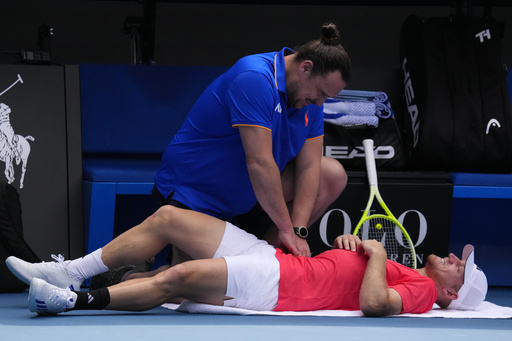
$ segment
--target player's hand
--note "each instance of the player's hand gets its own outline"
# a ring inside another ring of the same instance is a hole
[[[357,248],[361,241],[359,237],[355,235],[349,234],[344,234],[346,235],[341,235],[336,238],[333,245],[333,249],[342,249],[349,250],[355,252],[357,251]]]
[[[309,246],[306,240],[299,237],[292,231],[279,231],[279,239],[284,246],[295,256],[299,256],[310,257],[311,253]]]
[[[381,243],[375,240],[371,239],[369,240],[365,240],[360,243],[357,248],[357,252],[360,254],[366,253],[370,257],[377,255],[381,255],[382,256],[387,257],[386,251]]]

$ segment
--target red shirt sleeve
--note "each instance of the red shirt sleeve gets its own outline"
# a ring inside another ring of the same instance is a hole
[[[387,278],[388,286],[396,291],[400,294],[402,301],[402,309],[401,313],[409,313],[420,314],[431,310],[437,298],[437,290],[434,281],[428,277],[420,275],[416,270],[408,268],[392,261],[388,261],[387,270]]]

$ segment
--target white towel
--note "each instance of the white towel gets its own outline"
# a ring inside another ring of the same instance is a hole
[[[324,121],[337,125],[346,126],[358,126],[365,125],[378,127],[380,118],[385,119],[392,117],[393,113],[389,106],[376,100],[380,98],[387,101],[387,96],[383,93],[384,97],[368,92],[361,92],[370,97],[363,97],[356,91],[349,95],[342,96],[344,91],[334,98],[328,98],[324,104]],[[375,95],[372,97],[369,95]]]
[[[351,126],[370,125],[378,128],[379,120],[377,116],[368,116],[346,115],[341,115],[335,118],[328,118],[326,114],[324,117],[324,122],[328,122],[337,125],[345,126],[346,127]]]
[[[372,102],[356,102],[334,101],[326,101],[324,104],[324,114],[343,114],[347,115],[368,116],[376,116],[376,104]]]
[[[335,98],[340,99],[347,101],[365,101],[378,102],[390,106],[387,94],[385,92],[377,91],[353,90],[349,90],[345,89],[338,94]]]
[[[256,311],[244,309],[219,306],[197,303],[190,301],[186,301],[179,305],[175,304],[165,304],[161,307],[178,311],[190,313],[215,314],[244,315],[264,315],[287,316],[321,316],[344,317],[363,317],[362,311],[325,310],[300,312],[288,311],[283,312],[267,311]],[[454,318],[472,318],[507,319],[512,318],[512,308],[500,306],[490,302],[484,301],[475,311],[466,311],[447,309],[441,309],[436,305],[429,312],[422,314],[410,314],[392,315],[396,317],[406,317],[429,318],[433,317]]]

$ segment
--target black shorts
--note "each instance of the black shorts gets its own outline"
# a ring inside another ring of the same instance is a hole
[[[174,192],[173,192],[166,198],[161,194],[155,185],[152,190],[152,193],[154,200],[158,207],[161,207],[165,205],[171,205],[179,208],[191,210],[191,208],[178,201],[173,199]]]

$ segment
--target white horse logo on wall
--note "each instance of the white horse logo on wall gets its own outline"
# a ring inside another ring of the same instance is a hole
[[[15,181],[15,176],[14,161],[18,166],[21,162],[21,173],[19,187],[21,190],[23,187],[25,174],[27,167],[27,163],[31,148],[28,141],[34,141],[35,139],[30,135],[25,137],[15,133],[10,121],[11,108],[6,104],[0,102],[0,161],[5,163],[4,175],[8,183],[11,184]],[[11,88],[18,83],[24,83],[21,77],[18,73],[18,79],[0,94],[0,97]]]

